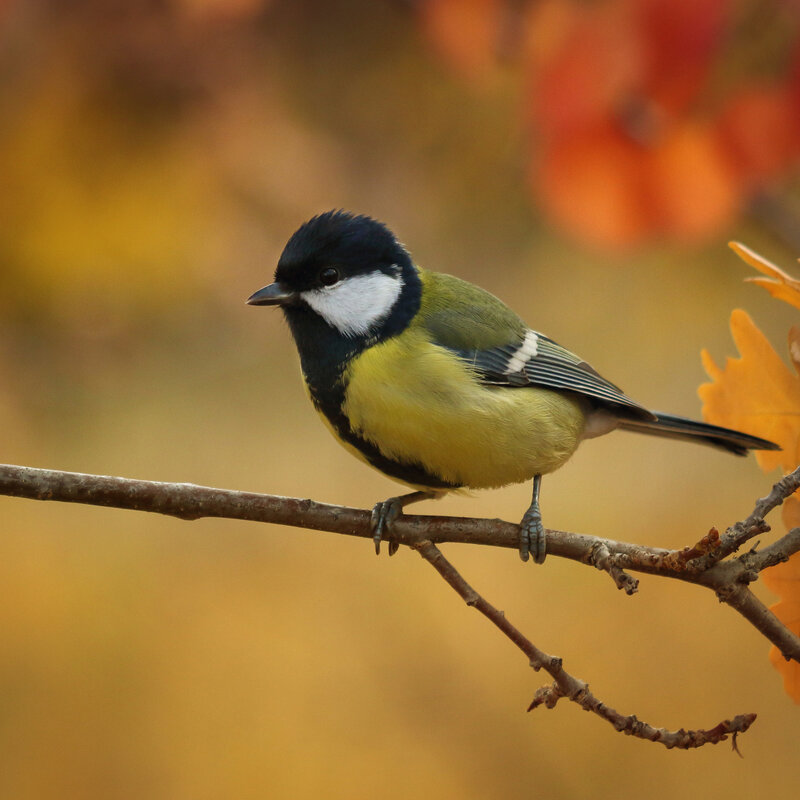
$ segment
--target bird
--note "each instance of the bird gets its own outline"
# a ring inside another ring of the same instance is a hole
[[[311,402],[330,431],[351,454],[414,491],[375,503],[371,518],[376,554],[384,536],[409,504],[459,490],[496,488],[532,480],[532,500],[520,523],[519,556],[541,564],[546,554],[546,538],[539,502],[542,477],[565,464],[583,441],[620,429],[706,444],[740,456],[751,450],[779,450],[777,444],[745,433],[644,408],[580,358],[545,335],[528,327],[505,303],[482,288],[450,275],[417,267],[408,250],[385,224],[367,215],[332,209],[307,220],[291,235],[277,263],[273,282],[255,292],[245,301],[252,306],[280,306],[299,354],[302,373]],[[389,541],[390,556],[399,548],[397,542]]]

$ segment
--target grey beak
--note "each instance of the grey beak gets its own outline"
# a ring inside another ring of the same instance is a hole
[[[284,288],[278,283],[272,283],[256,292],[247,299],[246,303],[250,305],[264,306],[265,305],[282,305],[293,302],[296,298],[296,294]]]

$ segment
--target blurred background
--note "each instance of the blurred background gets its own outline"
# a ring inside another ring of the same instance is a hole
[[[420,264],[477,282],[511,304],[529,323],[578,353],[645,405],[698,418],[702,346],[720,362],[735,352],[727,328],[731,309],[745,307],[782,354],[796,312],[744,281],[749,269],[725,247],[735,237],[796,274],[800,245],[800,5],[794,0],[116,0],[0,0],[0,461],[25,465],[244,489],[364,507],[397,492],[397,485],[348,456],[321,426],[303,392],[294,348],[279,313],[246,307],[243,300],[268,281],[286,238],[310,215],[339,206],[389,222]],[[409,550],[377,559],[369,542],[300,530],[218,520],[186,522],[131,512],[0,498],[0,797],[17,798],[407,797],[412,792],[440,798],[617,796],[646,789],[651,798],[796,791],[797,712],[767,660],[768,642],[706,591],[644,577],[637,596],[625,597],[601,573],[553,558],[543,567],[522,564],[513,552],[454,546],[445,549],[464,576],[544,650],[558,655],[606,703],[660,727],[708,727],[739,712],[760,713],[737,758],[726,744],[685,754],[624,737],[569,704],[527,715],[524,710],[541,682],[518,653]],[[744,517],[777,476],[711,450],[619,433],[588,444],[542,487],[545,525],[647,544],[680,547]],[[529,486],[519,486],[420,506],[420,512],[518,519],[529,501]]]

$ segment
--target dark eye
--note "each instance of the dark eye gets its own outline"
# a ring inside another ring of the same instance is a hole
[[[340,272],[335,268],[329,267],[322,270],[319,274],[319,280],[322,285],[327,286],[331,286],[337,283],[340,279]]]

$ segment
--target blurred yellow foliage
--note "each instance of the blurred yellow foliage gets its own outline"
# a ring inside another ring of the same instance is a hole
[[[178,11],[191,19],[207,21],[233,20],[239,18],[252,16],[262,11],[269,6],[272,0],[170,0],[170,5],[174,6]]]
[[[9,285],[6,293],[18,298],[35,298],[37,305],[56,307],[89,301],[123,307],[127,305],[163,306],[192,284],[191,257],[210,211],[212,181],[202,159],[179,136],[156,137],[142,129],[119,129],[125,123],[87,97],[78,77],[65,66],[54,71],[59,78],[36,84],[12,123],[5,126],[0,141],[0,171],[4,176],[4,190],[0,200],[0,245],[6,254],[9,271],[0,280]]]
[[[282,246],[303,218],[339,206],[376,215],[401,233],[421,264],[478,282],[645,401],[693,415],[691,349],[720,335],[715,320],[732,308],[740,285],[718,280],[726,268],[717,246],[703,252],[664,242],[625,258],[573,243],[534,208],[522,180],[532,152],[527,134],[547,121],[519,104],[522,76],[496,59],[523,47],[536,70],[564,51],[596,82],[549,83],[548,109],[572,114],[606,101],[621,73],[597,70],[586,49],[562,48],[576,21],[598,5],[569,0],[372,2],[368,0],[0,0],[0,460],[35,466],[272,492],[367,508],[398,487],[345,454],[318,423],[303,393],[295,351],[281,316],[246,308],[244,298],[269,281]],[[622,737],[569,705],[540,715],[523,713],[541,679],[415,555],[403,549],[394,559],[377,559],[363,540],[216,519],[187,523],[154,515],[0,497],[0,799],[332,798],[565,798],[647,791],[652,800],[695,794],[793,796],[796,718],[740,620],[690,585],[653,580],[637,599],[621,596],[603,574],[555,559],[535,575],[509,553],[456,545],[448,552],[467,578],[540,645],[557,653],[605,699],[658,725],[702,726],[742,710],[761,712],[739,762],[714,749],[683,755]],[[548,518],[566,528],[671,547],[686,544],[698,522],[725,524],[764,488],[749,464],[711,451],[620,434],[593,441],[546,486]],[[612,226],[639,217],[631,148],[607,149],[600,138],[585,140],[588,181],[580,211]],[[471,498],[446,498],[419,512],[515,519],[530,492],[521,485]],[[427,19],[425,35],[486,90],[474,92],[441,66],[420,34],[417,11]],[[780,129],[755,115],[759,146]],[[684,75],[677,58],[657,75]],[[589,25],[580,43],[587,48],[599,31]],[[769,336],[786,327],[776,313]],[[674,769],[688,757],[698,769]]]

